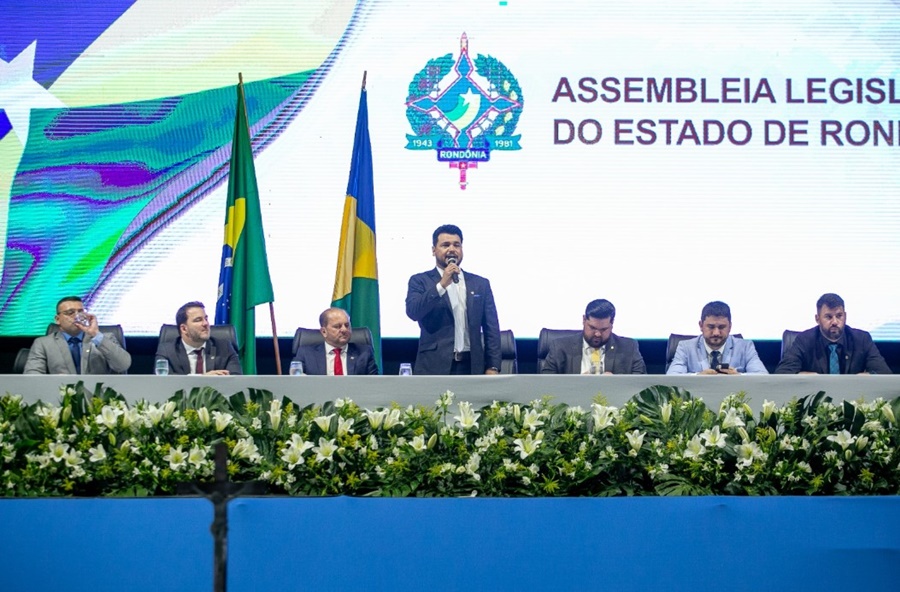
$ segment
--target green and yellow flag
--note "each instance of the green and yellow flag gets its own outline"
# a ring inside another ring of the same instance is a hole
[[[237,108],[230,164],[223,249],[215,319],[216,324],[230,324],[234,326],[238,342],[241,363],[244,374],[256,374],[255,307],[260,304],[275,301],[269,273],[258,191],[244,95],[243,82],[238,85]]]
[[[381,350],[380,305],[376,253],[376,242],[373,173],[371,146],[369,135],[366,91],[364,87],[361,92],[349,180],[343,215],[332,305],[348,311],[353,327],[368,327],[372,334],[376,362],[381,370]]]

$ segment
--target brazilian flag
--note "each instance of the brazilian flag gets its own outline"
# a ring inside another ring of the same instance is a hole
[[[376,237],[372,157],[368,126],[368,116],[366,90],[362,88],[359,105],[350,173],[344,208],[332,305],[346,310],[350,315],[352,325],[356,327],[368,327],[372,334],[376,362],[381,369],[380,305],[376,253]]]
[[[260,304],[274,301],[274,295],[267,260],[259,197],[242,82],[237,87],[237,108],[230,163],[223,249],[215,319],[216,324],[230,324],[234,326],[238,342],[241,363],[244,374],[256,374],[255,307]]]

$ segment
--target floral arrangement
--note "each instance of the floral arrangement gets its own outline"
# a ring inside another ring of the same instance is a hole
[[[270,392],[252,389],[227,397],[209,388],[180,391],[164,404],[127,403],[122,395],[99,384],[93,392],[80,383],[61,388],[60,404],[25,404],[19,396],[0,396],[0,496],[105,496],[173,494],[181,483],[213,481],[213,446],[220,442],[227,444],[229,480],[264,482],[270,493],[296,495],[441,496],[792,495],[893,494],[900,492],[900,399],[834,403],[822,392],[779,406],[766,400],[756,416],[742,393],[729,395],[715,412],[683,389],[655,386],[640,392],[621,408],[607,405],[600,395],[589,409],[553,403],[551,396],[525,404],[497,402],[477,410],[445,391],[433,405],[364,409],[348,399],[299,408],[287,398],[276,398]]]

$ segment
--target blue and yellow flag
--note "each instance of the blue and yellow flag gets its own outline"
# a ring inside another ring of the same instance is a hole
[[[242,82],[238,86],[237,108],[230,164],[223,250],[217,300],[215,324],[234,324],[239,346],[240,359],[244,374],[256,374],[255,307],[260,304],[274,301],[274,296],[268,266],[255,170]]]
[[[343,215],[332,306],[343,308],[349,313],[352,325],[356,327],[368,327],[372,334],[376,361],[381,369],[381,350],[380,305],[376,253],[376,237],[372,157],[368,126],[368,116],[366,91],[363,87],[360,98],[351,167]]]

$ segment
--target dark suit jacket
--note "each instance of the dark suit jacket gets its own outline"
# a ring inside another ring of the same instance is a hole
[[[347,362],[344,370],[346,375],[378,375],[378,370],[374,357],[374,352],[371,346],[363,349],[353,343],[347,343]],[[303,363],[304,373],[308,375],[327,375],[327,368],[325,342],[313,345],[305,345],[299,347],[294,359]]]
[[[230,374],[241,375],[242,371],[238,355],[230,343],[223,343],[211,337],[205,344],[206,371],[227,369]],[[170,374],[177,375],[187,375],[191,373],[190,361],[180,336],[174,340],[167,342],[160,342],[156,354],[156,359],[163,358],[169,361]]]
[[[420,335],[415,366],[415,374],[446,375],[450,373],[454,343],[454,320],[448,294],[439,295],[436,286],[442,277],[435,268],[412,276],[409,281],[406,302],[406,311],[409,318],[419,323]],[[490,284],[487,279],[464,270],[466,289],[467,323],[471,354],[471,374],[483,374],[488,367],[500,368],[501,362],[500,332],[497,312]]]
[[[74,362],[66,338],[57,330],[52,334],[36,338],[29,353],[24,370],[24,374],[76,374]],[[101,343],[96,347],[87,335],[83,335],[81,362],[81,374],[124,374],[131,365],[131,356],[117,341],[111,333],[104,333]]]
[[[794,374],[800,372],[814,372],[828,375],[830,354],[827,347],[828,340],[823,337],[818,326],[799,334],[775,370],[779,374]],[[840,361],[842,374],[856,374],[862,372],[873,372],[881,374],[890,374],[891,370],[875,345],[869,333],[845,326],[844,333],[844,347]]]
[[[579,333],[575,335],[558,338],[550,342],[547,356],[541,368],[541,373],[554,374],[581,374],[581,370],[583,347],[583,335]],[[646,374],[646,366],[635,340],[612,334],[607,344],[605,359],[605,371],[615,374]]]

